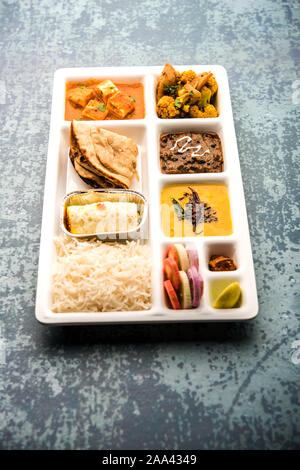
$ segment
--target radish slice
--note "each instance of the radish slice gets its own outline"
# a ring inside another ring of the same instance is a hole
[[[188,255],[189,261],[190,266],[196,266],[197,269],[199,266],[199,262],[198,251],[194,244],[193,243],[189,243],[185,245],[186,250]]]
[[[176,291],[179,287],[180,283],[180,279],[179,270],[177,264],[173,258],[165,258],[163,262],[164,275],[165,274],[167,279],[171,281],[174,288]]]
[[[170,258],[174,259],[174,260],[178,266],[179,264],[179,260],[178,256],[177,251],[174,245],[171,245],[168,249],[167,253],[167,257]]]
[[[203,280],[196,267],[195,266],[191,266],[188,270],[187,272],[187,276],[189,281],[190,288],[192,295],[192,306],[193,308],[197,308],[199,306],[201,297],[202,297],[203,291]]]
[[[187,275],[185,271],[181,271],[179,272],[180,276],[179,299],[180,299],[181,307],[184,309],[188,309],[192,308],[192,299],[190,286],[189,281]]]
[[[178,255],[179,262],[179,266],[180,270],[185,271],[189,268],[189,261],[186,249],[185,248],[182,244],[174,244],[173,246],[175,247]]]
[[[180,305],[178,298],[172,284],[170,280],[167,280],[163,282],[164,286],[164,287],[167,293],[167,295],[171,303],[172,308],[177,310],[181,308]]]

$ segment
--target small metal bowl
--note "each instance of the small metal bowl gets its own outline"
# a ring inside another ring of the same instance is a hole
[[[119,240],[133,240],[139,238],[145,239],[148,238],[148,227],[147,223],[148,209],[148,203],[146,198],[140,193],[134,190],[118,189],[93,189],[86,191],[75,191],[68,194],[64,197],[60,217],[60,224],[62,229],[65,234],[73,238],[80,239],[84,239],[96,237],[104,241]],[[125,231],[103,232],[76,234],[70,232],[67,220],[67,207],[75,205],[84,205],[96,203],[100,203],[103,202],[129,202],[137,204],[138,214],[139,212],[138,225],[134,228]]]

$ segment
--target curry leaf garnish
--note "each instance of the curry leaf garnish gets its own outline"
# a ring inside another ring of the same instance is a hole
[[[193,227],[193,232],[196,232],[196,228],[199,222],[200,222],[199,217],[201,217],[202,212],[201,209],[201,202],[199,196],[199,195],[192,187],[188,187],[188,188],[191,192],[192,193],[189,199],[189,203],[191,206],[191,220]]]
[[[196,233],[197,227],[200,222],[204,222],[204,208],[205,204],[201,203],[198,193],[191,187],[188,187],[191,193],[184,193],[184,197],[179,198],[180,201],[188,197],[188,201],[183,208],[176,199],[172,198],[172,202],[174,209],[174,211],[179,221],[186,221],[192,224],[193,231],[197,236],[202,232]]]
[[[178,201],[174,198],[171,198],[174,209],[176,215],[179,221],[184,220],[184,210]]]

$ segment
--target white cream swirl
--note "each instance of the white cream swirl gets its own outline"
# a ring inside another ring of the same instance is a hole
[[[189,150],[194,149],[196,149],[192,152],[191,156],[198,156],[200,157],[207,153],[211,153],[209,149],[205,150],[202,154],[196,153],[199,152],[202,147],[200,144],[196,146],[187,146],[192,140],[193,139],[189,136],[184,136],[176,140],[174,146],[169,149],[171,150],[175,150],[178,148],[178,153],[184,153]],[[186,141],[179,149],[178,144],[178,143],[186,138]]]

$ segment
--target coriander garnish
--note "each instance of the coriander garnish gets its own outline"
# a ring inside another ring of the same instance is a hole
[[[163,87],[163,91],[168,94],[175,94],[176,90],[177,92],[178,86],[179,85],[173,86],[169,86],[164,84]]]
[[[136,102],[136,99],[134,97],[130,97],[130,98],[132,102]]]
[[[181,104],[179,98],[176,98],[174,103],[175,105],[175,107],[180,108],[181,108],[182,105]]]
[[[96,108],[98,109],[102,112],[104,112],[106,109],[106,107],[104,103],[102,103]]]
[[[87,87],[85,85],[81,85],[80,87],[81,89],[85,89]]]

